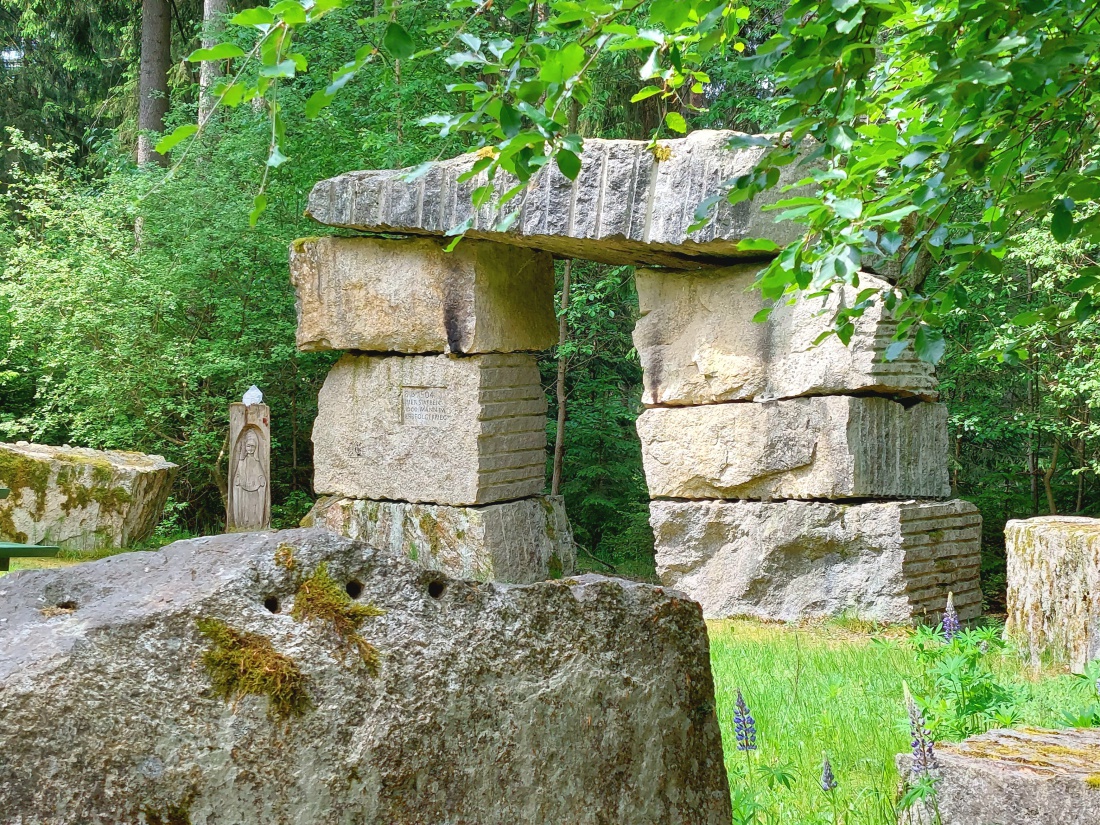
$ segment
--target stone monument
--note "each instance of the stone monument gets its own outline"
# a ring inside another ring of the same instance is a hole
[[[230,404],[230,423],[227,510],[227,532],[242,532],[268,529],[271,523],[270,458],[270,411],[268,405],[262,403],[263,396],[257,387],[253,386],[245,394],[241,402]]]
[[[858,286],[777,304],[764,324],[753,320],[767,306],[752,285],[763,266],[761,237],[779,248],[798,237],[799,226],[773,220],[761,207],[797,194],[808,169],[798,162],[783,168],[779,185],[753,202],[726,203],[726,181],[752,171],[764,149],[729,150],[730,132],[699,132],[662,143],[656,153],[642,141],[586,139],[579,176],[570,181],[552,164],[542,167],[516,201],[502,209],[499,199],[517,183],[504,173],[493,181],[494,198],[475,209],[470,194],[488,182],[484,172],[471,176],[476,153],[436,163],[416,177],[403,170],[351,172],[316,184],[307,213],[326,226],[409,237],[299,243],[292,252],[292,275],[299,294],[299,346],[326,349],[326,341],[379,354],[346,356],[325,384],[315,434],[318,490],[363,499],[474,506],[530,495],[540,481],[534,459],[544,443],[535,423],[545,414],[532,364],[503,366],[504,355],[553,345],[549,254],[636,266],[641,315],[634,337],[644,372],[644,412],[638,422],[661,580],[698,600],[709,618],[745,614],[783,620],[846,614],[879,621],[937,621],[950,590],[963,619],[979,615],[980,516],[973,504],[949,500],[946,409],[938,403],[934,371],[908,351],[891,362],[884,355],[898,327],[879,302],[866,308],[847,347],[834,337],[814,346],[841,308],[854,306],[864,288],[890,289],[890,282],[871,272],[860,273]],[[317,506],[315,520],[373,541],[376,536],[355,522],[369,511],[391,526],[403,520],[382,506],[357,506],[337,496]],[[440,261],[431,246],[457,225],[469,226],[459,259]],[[704,199],[719,204],[709,221],[696,227],[695,209]],[[453,438],[426,437],[426,421],[437,418]],[[428,250],[414,273],[405,274],[413,247]],[[487,373],[516,376],[502,384]],[[459,548],[441,554],[469,559]],[[517,208],[504,232],[500,220]],[[880,261],[885,274],[897,261]]]
[[[571,573],[575,551],[561,499],[542,495],[545,486],[547,405],[534,352],[552,347],[557,341],[552,260],[549,254],[486,241],[465,240],[450,254],[434,239],[323,238],[298,241],[291,247],[291,272],[298,299],[298,347],[304,350],[349,350],[330,372],[320,393],[314,432],[314,489],[322,497],[305,521],[397,552],[427,568],[475,579],[526,583]]]

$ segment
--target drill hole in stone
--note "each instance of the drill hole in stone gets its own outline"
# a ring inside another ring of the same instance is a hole
[[[78,606],[76,602],[72,601],[62,601],[55,606],[60,610],[71,611],[75,611]]]
[[[428,588],[428,594],[434,599],[439,599],[443,596],[445,589],[445,582],[438,580],[436,580],[429,583]]]
[[[276,614],[280,612],[280,604],[278,599],[273,596],[269,596],[264,601],[265,608],[271,613]]]
[[[359,598],[363,591],[363,584],[357,580],[350,580],[346,586],[346,592],[350,598],[355,599]]]

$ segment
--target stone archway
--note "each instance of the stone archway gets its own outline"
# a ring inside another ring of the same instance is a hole
[[[499,233],[496,201],[476,210],[470,196],[484,175],[460,182],[476,160],[475,154],[436,163],[417,178],[402,170],[350,173],[316,184],[307,213],[327,226],[406,237],[305,240],[292,249],[292,276],[299,295],[299,347],[349,350],[325,383],[315,435],[317,492],[336,496],[320,502],[312,517],[335,530],[415,552],[422,562],[462,575],[528,582],[572,563],[562,504],[542,497],[545,404],[531,353],[555,344],[552,255],[636,266],[642,316],[634,335],[644,371],[646,409],[639,422],[661,580],[700,601],[707,616],[751,615],[781,619],[847,614],[878,621],[936,620],[950,590],[962,618],[978,616],[980,516],[968,502],[949,501],[946,416],[931,369],[910,356],[888,363],[883,354],[896,328],[877,306],[859,319],[850,347],[833,339],[814,347],[838,302],[854,300],[854,291],[777,307],[764,324],[752,320],[764,303],[749,288],[761,266],[758,252],[742,253],[740,241],[764,237],[781,246],[794,238],[798,227],[772,221],[761,203],[721,204],[704,227],[692,231],[697,203],[723,192],[723,182],[754,167],[762,149],[730,151],[728,132],[701,132],[662,144],[660,160],[640,141],[587,140],[581,173],[573,182],[548,165],[530,185],[510,230]],[[438,238],[455,226],[468,226],[467,239],[449,256]],[[503,176],[494,183],[498,198],[516,183]]]

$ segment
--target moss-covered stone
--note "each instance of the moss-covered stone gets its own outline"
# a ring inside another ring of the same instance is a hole
[[[211,645],[202,655],[202,661],[211,679],[215,695],[229,702],[235,702],[247,695],[267,696],[269,715],[280,722],[303,715],[313,706],[308,691],[308,678],[290,657],[277,651],[269,639],[261,635],[235,629],[220,619],[208,618],[197,621],[199,632],[210,641]]]
[[[327,565],[322,563],[310,577],[303,581],[296,594],[291,614],[297,622],[312,622],[328,629],[341,643],[341,658],[346,651],[354,651],[372,675],[377,675],[380,664],[380,657],[377,649],[363,638],[358,631],[369,618],[383,615],[384,611],[374,605],[355,602],[344,588],[329,575]]]
[[[0,447],[0,485],[11,490],[10,502],[15,505],[22,505],[24,494],[29,490],[34,496],[34,512],[37,517],[41,517],[45,510],[47,489],[50,475],[50,468],[48,464],[25,456],[15,451]]]

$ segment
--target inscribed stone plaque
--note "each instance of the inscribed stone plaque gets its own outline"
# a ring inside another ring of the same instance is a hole
[[[418,426],[438,426],[445,425],[447,421],[447,387],[402,387],[402,415],[403,423]]]
[[[314,432],[315,491],[320,495],[337,494],[354,498],[466,505],[504,501],[539,494],[544,487],[546,402],[534,356],[518,354],[493,354],[463,357],[445,356],[373,356],[347,354],[333,367],[320,393]]]

